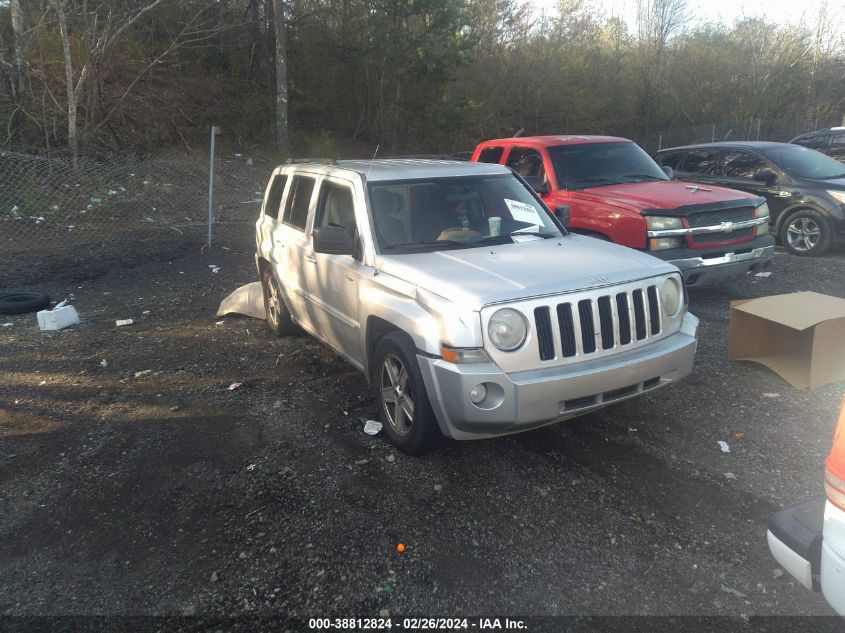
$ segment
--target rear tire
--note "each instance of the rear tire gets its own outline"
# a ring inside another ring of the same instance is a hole
[[[286,305],[278,284],[269,268],[262,273],[262,281],[266,322],[272,334],[279,337],[294,334],[296,330],[296,326]]]
[[[832,244],[833,232],[826,218],[818,212],[811,209],[800,209],[790,214],[782,223],[779,233],[780,242],[788,252],[794,255],[808,257],[821,255],[828,251]]]
[[[382,338],[376,346],[372,366],[372,383],[384,430],[393,444],[406,453],[419,456],[431,449],[442,436],[431,406],[416,356],[416,351],[408,336],[401,332],[393,332]]]

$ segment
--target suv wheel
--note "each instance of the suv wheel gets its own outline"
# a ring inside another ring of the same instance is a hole
[[[375,395],[384,429],[391,441],[403,452],[418,455],[428,451],[441,435],[428,398],[413,346],[405,333],[394,332],[384,337],[377,345],[372,366]]]
[[[262,281],[266,321],[271,332],[276,336],[282,336],[294,333],[296,327],[288,310],[274,276],[271,271],[268,269],[263,272]]]
[[[832,241],[832,234],[827,220],[819,213],[810,209],[800,209],[789,215],[782,224],[779,237],[782,244],[791,254],[802,256],[815,256],[823,254],[830,248]]]

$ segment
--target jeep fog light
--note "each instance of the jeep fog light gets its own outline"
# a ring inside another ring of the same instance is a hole
[[[682,290],[678,281],[675,277],[669,277],[664,282],[661,292],[661,300],[664,312],[670,317],[676,316],[681,306],[682,300]]]
[[[491,342],[499,349],[503,351],[512,351],[520,347],[526,341],[528,330],[528,325],[525,317],[519,311],[509,308],[504,308],[493,314],[488,323],[487,329]]]
[[[679,248],[683,245],[681,237],[670,237],[666,238],[653,238],[649,239],[649,250],[653,251],[670,249],[673,248]]]
[[[470,399],[473,404],[479,404],[486,398],[487,392],[486,386],[482,383],[475,386],[470,390],[469,395]]]

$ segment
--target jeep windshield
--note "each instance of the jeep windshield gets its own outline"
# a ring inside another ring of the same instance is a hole
[[[633,142],[609,142],[607,143],[587,143],[575,145],[565,145],[548,148],[557,181],[560,188],[569,190],[646,181],[668,180],[667,176],[648,154]]]
[[[478,247],[493,244],[504,244],[562,236],[561,231],[545,207],[541,205],[517,178],[509,174],[492,176],[468,176],[400,181],[376,181],[368,185],[374,232],[381,252],[395,254]]]

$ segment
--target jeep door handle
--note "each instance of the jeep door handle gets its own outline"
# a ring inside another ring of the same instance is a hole
[[[305,254],[305,260],[310,263],[316,263],[316,258],[314,254]]]

